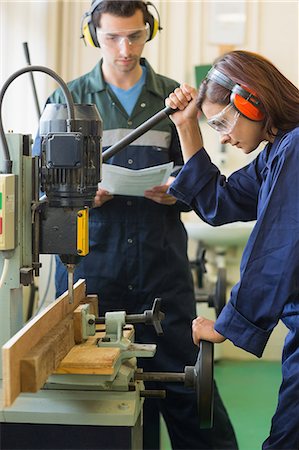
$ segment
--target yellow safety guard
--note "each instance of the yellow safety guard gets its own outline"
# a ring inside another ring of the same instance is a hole
[[[89,241],[88,224],[89,212],[88,208],[84,208],[84,209],[78,211],[77,216],[77,249],[78,255],[82,256],[86,256],[89,252]]]

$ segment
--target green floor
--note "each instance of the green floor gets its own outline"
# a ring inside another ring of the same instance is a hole
[[[240,450],[260,450],[262,443],[268,435],[271,419],[276,407],[277,397],[279,387],[281,380],[280,362],[271,362],[256,360],[258,361],[226,361],[216,362],[215,367],[215,376],[217,384],[234,426],[238,441]],[[171,450],[170,444],[165,425],[162,421],[161,446],[161,450]]]

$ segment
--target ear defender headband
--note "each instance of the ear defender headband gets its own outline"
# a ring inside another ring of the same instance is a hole
[[[93,23],[92,16],[96,9],[103,0],[95,0],[92,4],[90,10],[85,13],[82,17],[81,22],[81,38],[92,47],[100,47],[97,37],[96,28]],[[162,27],[160,25],[160,17],[158,12],[155,6],[150,2],[143,2],[146,6],[147,12],[146,23],[148,23],[150,28],[150,32],[149,36],[148,41],[152,40],[156,35],[158,31],[162,30]],[[148,11],[148,6],[153,7],[156,13],[157,19]]]
[[[264,119],[264,113],[261,107],[261,103],[257,96],[255,92],[249,88],[239,84],[234,83],[230,78],[215,68],[212,68],[208,73],[206,78],[222,86],[231,91],[230,101],[236,109],[239,112],[248,119],[252,121],[260,121]]]

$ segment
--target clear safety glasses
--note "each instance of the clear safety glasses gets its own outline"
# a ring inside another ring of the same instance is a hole
[[[144,44],[149,39],[150,35],[150,27],[148,23],[142,28],[134,29],[119,30],[111,31],[104,31],[97,27],[97,36],[99,43],[101,47],[114,48],[119,47],[127,39],[129,46],[140,46]]]
[[[214,116],[210,118],[207,122],[211,127],[221,134],[227,134],[231,133],[237,122],[239,117],[240,117],[240,113],[239,113],[230,102],[224,109]]]

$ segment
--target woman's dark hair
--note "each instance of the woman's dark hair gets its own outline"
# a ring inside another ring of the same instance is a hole
[[[284,130],[289,130],[299,125],[299,89],[287,79],[270,61],[258,54],[246,51],[240,51],[238,50],[227,53],[216,60],[213,66],[228,77],[234,82],[249,88],[256,92],[257,96],[261,102],[262,109],[265,114],[263,125],[269,134],[273,128]],[[201,84],[199,88],[197,100],[197,106],[201,111],[203,100],[207,100],[212,103],[216,103],[227,105],[230,101],[231,92],[227,89],[219,85],[215,81],[206,79]]]
[[[143,12],[144,19],[144,23],[147,23],[149,18],[150,13],[148,11],[146,3],[143,1],[116,0],[102,0],[99,4],[93,13],[92,18],[94,26],[97,27],[100,25],[100,21],[102,13],[107,13],[119,17],[129,17],[133,16],[138,9]]]

